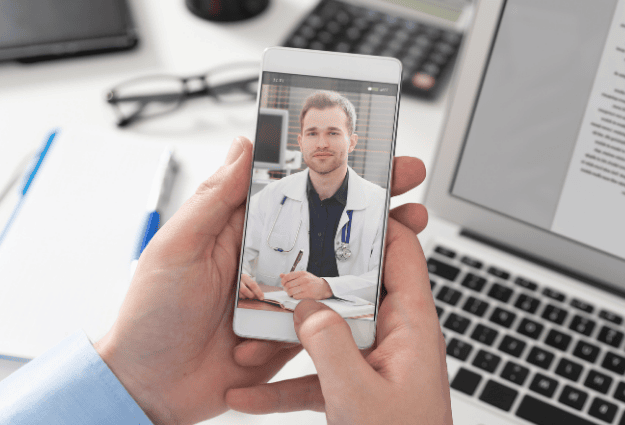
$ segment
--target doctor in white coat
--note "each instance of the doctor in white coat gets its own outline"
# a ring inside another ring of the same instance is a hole
[[[350,101],[336,92],[315,92],[307,98],[300,114],[301,132],[298,136],[298,141],[307,169],[270,184],[251,198],[247,223],[239,297],[264,299],[258,283],[281,287],[295,299],[311,298],[320,299],[351,294],[375,303],[380,263],[386,194],[384,189],[362,178],[347,165],[348,154],[357,146],[358,136],[355,132],[356,112]],[[325,202],[334,202],[335,220],[332,224],[332,213],[318,213]],[[325,224],[331,239],[326,241],[322,231],[310,237],[311,226],[318,231]],[[318,272],[320,258],[325,270],[334,269],[325,276],[313,274],[310,270]],[[294,272],[290,271],[301,249],[304,253]],[[330,219],[319,227],[319,216]],[[308,203],[313,198],[317,207]],[[338,205],[340,216],[335,211]],[[319,253],[322,244],[325,248]]]

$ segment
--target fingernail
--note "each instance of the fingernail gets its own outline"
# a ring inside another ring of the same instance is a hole
[[[233,141],[230,148],[225,161],[225,165],[230,165],[236,161],[244,151],[243,146],[241,139],[237,137]]]
[[[294,323],[297,327],[311,315],[316,312],[324,308],[322,304],[312,300],[304,300],[299,303],[294,311]]]

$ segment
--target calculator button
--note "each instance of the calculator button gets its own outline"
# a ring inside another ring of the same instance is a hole
[[[543,318],[550,321],[561,325],[567,317],[568,313],[564,310],[549,303],[545,309],[542,315]]]
[[[538,339],[544,327],[543,325],[529,319],[524,318],[521,322],[517,330],[520,334],[527,336],[534,339]]]
[[[537,347],[533,347],[529,354],[527,358],[527,362],[535,365],[540,367],[544,369],[548,369],[552,362],[554,358],[554,354],[550,352]]]
[[[468,370],[464,368],[460,368],[450,386],[452,388],[462,392],[469,395],[473,395],[475,391],[481,380],[481,376],[478,374]]]
[[[497,331],[479,323],[475,328],[471,336],[471,338],[478,341],[490,346],[496,338],[498,334]]]
[[[548,334],[545,340],[545,344],[558,349],[562,351],[566,351],[572,339],[570,335],[565,334],[554,329],[552,329]]]
[[[486,279],[482,277],[475,275],[471,273],[468,273],[463,280],[461,284],[463,286],[473,290],[477,292],[481,291],[486,283]]]
[[[564,358],[562,358],[559,363],[555,371],[555,373],[568,379],[575,382],[578,380],[583,370],[583,366],[577,363]]]
[[[467,343],[454,338],[447,346],[447,354],[461,360],[466,360],[472,349],[471,345]]]
[[[513,337],[507,335],[503,339],[499,346],[499,350],[519,358],[526,345],[526,343]]]
[[[563,390],[561,395],[559,401],[564,404],[578,410],[582,410],[583,407],[589,395],[585,392],[574,388],[567,385]]]
[[[558,385],[557,381],[544,375],[537,373],[534,378],[530,386],[530,390],[534,391],[542,395],[547,397],[551,397],[555,391]]]
[[[494,311],[490,318],[491,321],[507,328],[509,328],[517,316],[515,314],[501,308],[497,307]]]
[[[507,380],[522,386],[529,372],[529,369],[509,361],[504,368],[501,374],[501,377]]]
[[[480,350],[477,354],[473,362],[473,365],[479,368],[491,373],[495,371],[501,359],[500,357],[483,350]]]
[[[515,399],[518,394],[518,391],[492,380],[489,380],[485,386],[483,391],[479,398],[481,400],[496,407],[505,411],[509,411],[513,404]]]
[[[482,317],[489,306],[487,302],[477,299],[473,297],[469,297],[466,301],[462,309],[479,317]]]

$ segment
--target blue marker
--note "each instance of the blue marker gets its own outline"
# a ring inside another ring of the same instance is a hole
[[[162,155],[155,175],[147,206],[147,215],[138,240],[137,247],[131,266],[131,278],[134,274],[138,260],[141,254],[159,228],[160,220],[160,213],[168,201],[172,188],[174,179],[177,169],[177,165],[174,159],[172,149],[167,149]]]

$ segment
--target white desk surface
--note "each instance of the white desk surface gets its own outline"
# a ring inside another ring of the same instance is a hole
[[[0,189],[5,184],[22,158],[37,149],[45,136],[54,128],[68,128],[75,125],[88,126],[114,136],[123,133],[150,140],[156,144],[174,145],[182,166],[169,207],[164,213],[165,220],[192,194],[201,181],[211,175],[222,164],[231,140],[238,134],[253,138],[255,118],[255,105],[240,107],[224,107],[208,100],[195,100],[171,115],[120,130],[114,125],[114,116],[104,99],[107,89],[129,78],[155,73],[170,73],[183,76],[197,74],[216,66],[242,60],[259,60],[265,47],[279,45],[295,23],[315,5],[315,0],[272,0],[268,9],[260,16],[250,21],[231,24],[218,24],[202,20],[189,13],[182,0],[129,0],[139,30],[140,48],[127,52],[29,65],[9,63],[0,65]],[[402,97],[395,155],[408,155],[420,157],[428,168],[432,163],[446,105],[446,94],[433,102]],[[282,424],[325,424],[324,414],[308,412],[256,417],[229,412],[209,422],[215,424],[263,423]],[[276,379],[290,378],[316,372],[310,358],[305,352],[299,355],[280,372]],[[4,225],[17,199],[15,191],[0,204],[0,228]],[[393,204],[422,201],[425,189],[419,188],[395,200]],[[21,364],[0,359],[0,380],[16,369]]]

